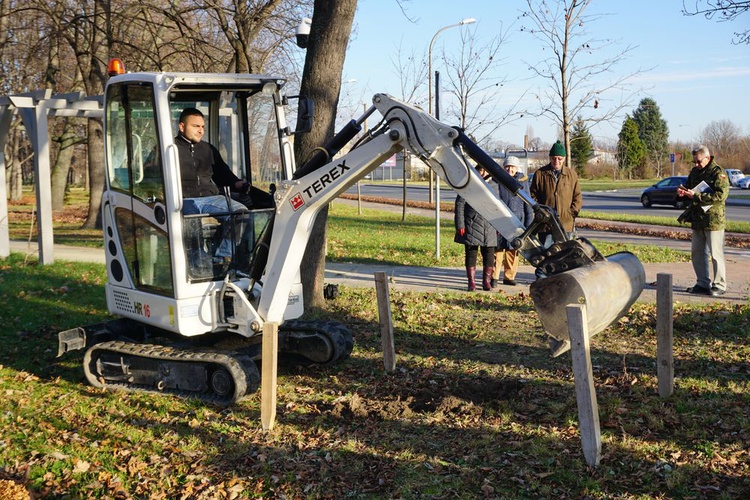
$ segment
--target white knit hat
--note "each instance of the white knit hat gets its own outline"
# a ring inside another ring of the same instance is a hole
[[[520,159],[514,156],[509,156],[504,160],[503,165],[503,167],[508,167],[506,166],[512,165],[518,167],[520,166]]]

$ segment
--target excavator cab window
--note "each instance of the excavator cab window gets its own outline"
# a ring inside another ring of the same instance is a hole
[[[174,137],[178,132],[178,118],[183,109],[190,107],[198,109],[203,113],[206,125],[203,139],[216,147],[224,160],[238,177],[250,181],[253,187],[249,194],[230,193],[231,197],[247,206],[247,211],[217,215],[199,214],[183,215],[183,241],[188,262],[188,280],[197,281],[222,279],[230,268],[242,271],[250,270],[258,237],[269,224],[273,215],[273,200],[271,194],[274,185],[283,178],[278,127],[273,96],[256,89],[229,90],[225,89],[193,89],[175,89],[170,96],[170,110]],[[216,258],[216,252],[223,239],[231,239],[232,254],[229,261]]]
[[[161,151],[152,85],[143,83],[129,83],[108,86],[107,93],[105,148],[107,171],[107,183],[112,217],[117,230],[111,237],[118,239],[123,252],[130,277],[139,288],[167,295],[173,295],[171,251],[165,214],[165,192]],[[121,270],[112,274],[114,281],[119,282],[125,277]]]

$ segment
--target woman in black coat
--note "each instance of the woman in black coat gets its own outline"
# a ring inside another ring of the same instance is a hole
[[[468,291],[476,291],[476,276],[477,252],[481,249],[483,268],[482,286],[484,290],[490,290],[492,273],[494,268],[494,254],[497,241],[497,230],[488,222],[469,204],[461,196],[457,196],[455,204],[454,219],[456,230],[454,241],[465,244],[465,264],[468,281]],[[479,169],[480,175],[486,176],[484,169]]]

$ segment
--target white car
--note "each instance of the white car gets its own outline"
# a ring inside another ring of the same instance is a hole
[[[738,183],[741,179],[745,177],[745,176],[740,170],[736,169],[726,169],[726,172],[729,178],[730,184],[731,186],[738,187]]]
[[[737,183],[737,187],[744,189],[750,189],[750,176],[744,176],[743,178],[739,179]]]

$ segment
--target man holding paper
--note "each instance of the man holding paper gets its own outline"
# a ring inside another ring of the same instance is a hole
[[[692,234],[691,258],[697,281],[695,285],[687,289],[688,293],[718,296],[726,294],[726,268],[724,252],[725,206],[730,184],[726,172],[714,160],[706,146],[702,145],[692,152],[694,166],[689,175],[685,186],[678,187],[677,194],[693,201],[687,211],[690,215]],[[713,264],[713,284],[710,277],[709,261]]]

